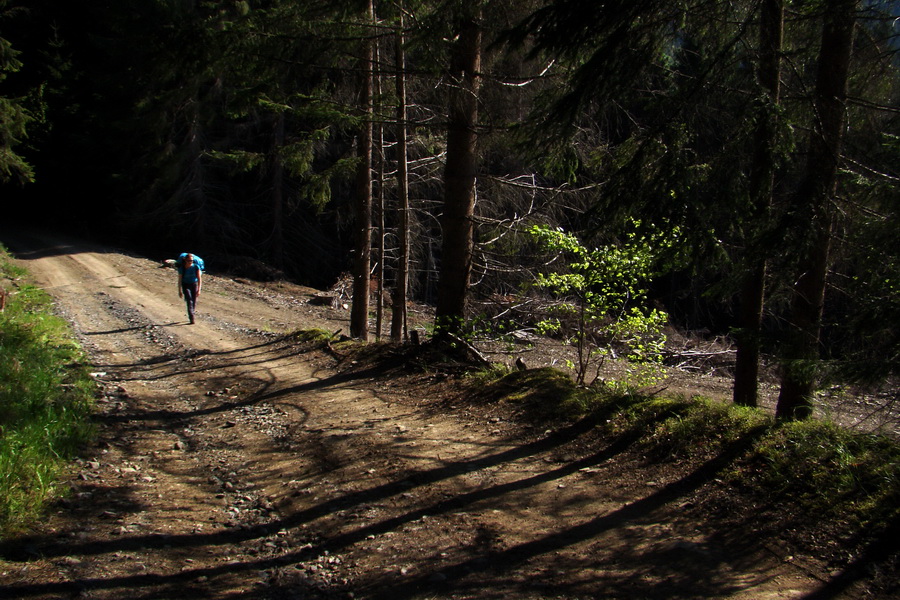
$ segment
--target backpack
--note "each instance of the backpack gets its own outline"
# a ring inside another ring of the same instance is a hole
[[[194,263],[201,271],[205,271],[205,264],[202,258],[195,254],[193,254],[194,259]],[[180,273],[183,266],[183,262],[185,257],[189,253],[181,253],[178,258],[176,265]]]

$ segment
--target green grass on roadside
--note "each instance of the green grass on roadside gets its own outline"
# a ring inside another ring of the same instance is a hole
[[[813,511],[821,518],[852,519],[860,526],[877,528],[900,517],[900,443],[887,437],[849,431],[831,423],[816,421],[785,423],[761,441],[746,472],[761,487],[778,496],[790,494],[796,503]]]
[[[8,253],[0,246],[0,283],[3,289],[11,292],[5,308],[0,314],[0,537],[25,527],[37,520],[47,503],[62,493],[60,478],[77,452],[94,434],[89,419],[95,385],[89,375],[82,351],[73,339],[65,321],[53,315],[50,299],[42,290],[22,283],[24,272],[10,264]]]

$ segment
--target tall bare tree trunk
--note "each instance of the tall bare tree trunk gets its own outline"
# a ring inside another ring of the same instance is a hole
[[[454,331],[460,327],[465,316],[465,304],[472,265],[475,199],[477,126],[481,55],[481,40],[480,7],[475,14],[462,20],[451,59],[451,82],[448,95],[448,117],[447,152],[444,176],[445,195],[442,219],[442,243],[436,314],[436,325],[439,331]]]
[[[199,248],[207,248],[211,237],[209,229],[208,215],[211,211],[208,203],[206,185],[206,159],[205,132],[200,113],[201,100],[196,95],[189,104],[186,112],[190,115],[188,125],[187,139],[181,143],[186,143],[189,166],[185,177],[185,181],[181,186],[184,190],[179,190],[179,194],[183,193],[191,220],[190,225],[195,246]]]
[[[384,126],[380,117],[376,126],[377,154],[377,176],[376,229],[377,236],[375,245],[376,259],[375,275],[376,285],[376,318],[375,332],[376,340],[380,340],[383,326],[384,298],[385,252],[385,204],[386,200],[385,181],[385,151]],[[380,46],[376,40],[374,47],[375,68],[373,69],[375,102],[377,106],[373,106],[373,114],[381,112],[382,82],[382,74],[379,66],[381,63]]]
[[[272,188],[271,219],[270,254],[275,266],[280,269],[284,267],[284,230],[283,225],[284,203],[284,165],[281,154],[284,145],[285,133],[285,116],[282,111],[274,115],[273,128],[273,146],[271,154],[271,172]]]
[[[397,155],[398,167],[397,171],[399,212],[399,253],[392,307],[391,338],[395,341],[403,341],[407,335],[407,310],[409,271],[409,242],[410,238],[409,225],[409,188],[407,143],[408,139],[407,122],[407,106],[403,16],[401,11],[396,39],[396,60],[397,74],[396,78],[397,110]]]
[[[773,191],[776,154],[775,149],[777,131],[776,110],[780,100],[780,71],[783,40],[784,7],[783,0],[764,0],[761,5],[760,24],[760,53],[758,76],[762,94],[764,116],[760,121],[756,134],[756,144],[750,182],[750,192],[753,205],[752,221],[759,222],[767,219]],[[733,394],[734,404],[756,407],[758,396],[759,362],[761,332],[765,295],[766,273],[765,252],[754,242],[748,253],[748,259],[740,293],[740,332],[737,338],[737,348]]]
[[[806,176],[797,193],[796,202],[800,220],[810,228],[809,242],[800,264],[801,272],[792,292],[789,339],[785,351],[782,379],[776,414],[781,419],[801,419],[809,417],[812,413],[819,358],[819,340],[834,215],[832,204],[836,186],[839,159],[841,151],[846,91],[853,40],[857,0],[830,0],[826,6],[814,97],[815,120],[810,138]]]
[[[365,73],[360,102],[364,112],[364,122],[359,133],[357,153],[360,159],[356,182],[355,228],[355,253],[353,267],[353,296],[350,320],[350,337],[368,341],[368,321],[370,286],[372,204],[372,148],[373,128],[372,121],[374,77],[373,73],[374,53],[374,42],[370,39],[365,42],[363,71]],[[367,11],[369,24],[374,22],[374,0],[369,0]]]

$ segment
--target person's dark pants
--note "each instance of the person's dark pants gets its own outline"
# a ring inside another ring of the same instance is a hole
[[[187,283],[182,283],[182,288],[190,324],[195,322],[194,314],[198,292],[198,283],[189,284]]]

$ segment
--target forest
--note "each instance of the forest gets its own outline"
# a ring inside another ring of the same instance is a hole
[[[0,0],[0,178],[3,221],[58,228],[168,258],[190,247],[214,269],[260,278],[287,278],[323,290],[344,279],[352,287],[351,334],[361,339],[384,335],[399,341],[408,335],[406,305],[414,300],[435,306],[435,330],[457,338],[533,330],[566,339],[579,349],[579,380],[590,383],[589,358],[610,351],[653,364],[667,326],[729,338],[736,346],[734,402],[755,406],[761,356],[770,357],[780,373],[779,417],[808,418],[817,390],[836,383],[884,390],[895,403],[900,355],[900,101],[900,2],[889,0],[488,0],[304,1],[290,0]]]

